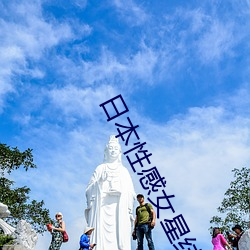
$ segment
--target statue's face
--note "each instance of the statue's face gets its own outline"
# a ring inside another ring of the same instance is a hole
[[[108,152],[109,159],[113,159],[111,160],[117,159],[120,153],[120,146],[116,143],[109,143],[108,146],[107,150]]]

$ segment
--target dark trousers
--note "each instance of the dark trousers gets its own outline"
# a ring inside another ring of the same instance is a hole
[[[138,225],[136,229],[136,233],[138,245],[138,250],[143,250],[143,246],[144,234],[146,237],[146,239],[148,243],[148,246],[149,250],[155,250],[154,245],[152,238],[152,229],[149,228],[148,224],[140,224],[142,225]]]

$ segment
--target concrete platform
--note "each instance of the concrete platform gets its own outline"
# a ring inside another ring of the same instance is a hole
[[[19,245],[6,245],[2,247],[2,250],[26,250],[23,246]]]

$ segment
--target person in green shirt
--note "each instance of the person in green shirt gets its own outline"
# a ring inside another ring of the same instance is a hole
[[[136,208],[136,219],[135,217],[133,236],[136,235],[137,239],[138,246],[137,250],[143,250],[143,243],[144,236],[145,234],[146,238],[148,245],[149,250],[155,250],[153,241],[152,236],[152,230],[155,225],[156,217],[156,215],[151,204],[149,203],[145,203],[144,201],[144,197],[142,194],[138,194],[137,197],[137,201],[138,201],[140,205]],[[150,217],[151,221],[149,222]]]

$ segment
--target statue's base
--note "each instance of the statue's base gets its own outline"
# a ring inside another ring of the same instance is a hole
[[[19,245],[6,245],[2,247],[0,247],[0,249],[5,250],[25,250],[27,249],[23,246]]]

